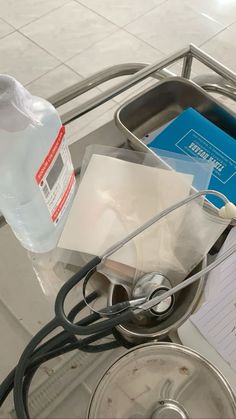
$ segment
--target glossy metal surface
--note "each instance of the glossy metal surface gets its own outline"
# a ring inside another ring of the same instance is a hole
[[[131,350],[119,358],[107,371],[101,379],[91,399],[88,414],[89,419],[128,418],[145,419],[149,418],[188,419],[220,419],[224,418],[231,419],[236,418],[236,399],[230,387],[219,371],[205,359],[197,353],[183,346],[167,343],[142,345]]]
[[[191,314],[194,310],[201,296],[204,285],[204,276],[200,280],[187,287],[175,295],[175,303],[172,310],[167,317],[159,319],[156,317],[144,317],[143,315],[137,316],[136,321],[128,324],[118,326],[117,328],[128,341],[138,343],[142,343],[154,339],[162,340],[177,330]],[[112,305],[129,299],[127,294],[123,287],[112,284],[109,289],[108,304]],[[192,273],[192,274],[203,268],[207,264],[205,259]]]
[[[200,87],[188,80],[182,78],[174,77],[160,82],[156,85],[128,101],[118,109],[115,117],[117,125],[130,141],[134,148],[147,151],[148,147],[143,143],[142,138],[147,134],[159,128],[179,115],[185,109],[189,107],[193,107],[215,124],[235,138],[236,128],[235,115],[208,94]]]
[[[109,89],[92,99],[79,106],[77,106],[68,112],[65,112],[62,116],[63,123],[68,123],[76,119],[109,100],[150,76],[160,78],[170,75],[170,72],[164,69],[179,60],[184,59],[182,75],[188,78],[191,74],[191,68],[193,57],[203,63],[225,79],[229,81],[234,87],[236,84],[236,76],[233,72],[193,45],[190,46],[156,63],[150,65],[146,65],[141,63],[133,64],[123,64],[109,68],[101,72],[95,74],[69,88],[65,89],[57,95],[55,95],[49,99],[55,106],[60,106],[81,94],[86,92],[110,79],[124,75],[132,74],[129,78]]]
[[[133,299],[141,298],[145,297],[148,300],[150,300],[172,288],[170,281],[163,275],[157,272],[148,273],[143,276],[139,278],[135,284],[131,294]],[[155,306],[151,309],[147,313],[152,316],[158,316],[159,318],[163,318],[168,316],[172,310],[174,306],[175,297],[173,296],[168,297],[160,303]]]
[[[181,404],[177,402],[172,400],[166,399],[167,400],[162,400],[157,403],[156,406],[152,407],[152,411],[150,414],[150,419],[190,419],[189,415],[188,414]]]
[[[94,74],[90,76],[70,87],[65,89],[50,97],[49,100],[56,107],[62,106],[64,104],[72,100],[78,96],[106,82],[115,78],[124,76],[128,75],[132,75],[149,66],[144,63],[125,63],[123,64],[114,65]],[[166,70],[162,70],[158,73],[153,73],[152,77],[157,79],[161,79],[174,74]]]
[[[153,77],[158,79],[162,79],[173,75],[166,67],[167,67],[183,58],[182,77],[190,78],[193,59],[196,59],[201,62],[221,76],[222,79],[218,79],[217,83],[212,83],[207,75],[206,78],[210,87],[211,91],[219,92],[235,100],[236,76],[233,72],[190,43],[189,47],[171,55],[167,58],[159,62],[149,65],[141,63],[128,63],[112,66],[89,77],[80,82],[73,85],[52,96],[48,99],[55,107],[59,107],[68,102],[99,85],[111,79],[125,75],[131,75],[128,79],[118,84],[79,106],[74,107],[69,111],[61,112],[62,123],[66,125],[111,99],[143,80],[149,77]],[[0,214],[0,227],[5,224],[5,220]],[[229,82],[229,86],[225,86],[225,81]],[[205,76],[202,79],[202,84],[204,84]],[[222,86],[224,88],[219,90]],[[118,127],[120,125],[118,120]]]

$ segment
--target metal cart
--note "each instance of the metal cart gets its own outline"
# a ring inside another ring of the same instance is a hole
[[[150,65],[139,63],[123,64],[110,67],[51,97],[49,99],[61,112],[62,121],[65,125],[69,124],[142,81],[151,78],[157,83],[176,76],[169,68],[174,64],[181,61],[181,80],[191,80],[192,64],[197,61],[203,64],[213,72],[209,75],[202,75],[194,78],[194,82],[206,91],[219,95],[219,106],[228,108],[232,115],[236,115],[236,74],[193,45],[186,48],[157,63]],[[36,279],[26,252],[19,244],[13,236],[3,217],[0,220],[1,233],[0,238],[0,269],[2,280],[0,287],[0,328],[5,334],[5,338],[1,345],[1,367],[0,374],[2,379],[15,364],[22,350],[31,337],[51,316],[52,308],[51,302],[46,299]],[[98,378],[116,356],[125,349],[118,349],[112,353],[99,355],[93,354],[76,353],[69,357],[60,359],[49,367],[40,366],[38,379],[33,385],[29,405],[32,417],[49,418],[77,417],[84,418],[89,399]],[[130,147],[138,149],[145,147],[141,141],[145,130],[136,129],[132,130],[121,118],[121,109],[116,112],[116,122],[112,120],[84,137],[78,139],[69,146],[77,176],[79,174],[82,160],[86,145],[95,143],[108,144],[117,147]],[[217,366],[224,374],[236,393],[236,375],[218,354],[200,335],[188,320],[178,330],[181,341],[188,346],[197,350]],[[109,80],[129,75],[125,80],[81,105],[74,106],[69,110],[64,110],[64,105],[81,95]],[[14,417],[12,406],[8,403],[0,413],[0,417]],[[71,273],[69,265],[63,272],[65,278]],[[140,93],[137,97],[140,101],[145,93]],[[154,89],[155,85],[147,89],[145,94]],[[24,289],[29,290],[26,295]],[[132,98],[127,105],[133,102]]]

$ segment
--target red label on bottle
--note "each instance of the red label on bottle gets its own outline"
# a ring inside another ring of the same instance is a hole
[[[70,179],[67,187],[60,201],[51,217],[54,222],[58,217],[63,208],[71,190],[73,185],[74,185],[75,177],[74,172],[73,172]]]
[[[65,134],[65,128],[63,125],[60,129],[58,134],[53,144],[44,160],[39,169],[37,172],[35,177],[38,184],[41,182],[44,176],[52,162],[60,146],[62,141]]]
[[[52,146],[43,161],[35,176],[36,181],[39,187],[46,205],[50,214],[52,222],[56,225],[66,208],[69,202],[75,181],[75,177],[74,170],[72,165],[71,158],[64,134],[66,129],[62,126]]]

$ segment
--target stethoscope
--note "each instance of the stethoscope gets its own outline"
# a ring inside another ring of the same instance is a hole
[[[136,319],[141,314],[153,315],[161,318],[169,313],[173,308],[175,294],[199,279],[219,265],[236,251],[236,243],[213,262],[174,287],[170,286],[169,280],[159,273],[154,273],[149,277],[140,278],[131,299],[106,307],[99,311],[95,311],[91,304],[97,297],[96,291],[86,297],[86,287],[91,276],[97,269],[99,265],[131,240],[160,220],[177,209],[202,196],[209,195],[214,195],[222,199],[225,205],[218,212],[219,217],[230,219],[236,218],[236,207],[222,193],[212,190],[202,190],[173,205],[159,213],[105,251],[102,255],[94,257],[65,283],[58,293],[55,303],[55,317],[35,335],[24,351],[16,368],[6,378],[0,387],[0,406],[13,388],[14,392],[14,402],[17,417],[21,419],[29,419],[27,404],[27,394],[33,375],[41,363],[63,353],[76,349],[85,350],[92,350],[90,344],[110,334],[120,324],[129,322]],[[75,286],[83,279],[83,298],[67,315],[65,309],[65,303],[68,295]],[[90,306],[92,313],[76,322],[76,317],[86,306]],[[59,327],[64,330],[43,343],[41,342]],[[104,349],[106,344],[101,344],[100,349]],[[84,337],[83,339],[76,337],[75,335]],[[94,349],[99,350],[99,344]]]
[[[224,201],[225,205],[218,211],[218,215],[223,218],[227,218],[231,219],[236,217],[236,206],[230,202],[225,195],[217,191],[211,190],[202,190],[171,206],[159,213],[122,239],[113,245],[100,256],[96,256],[68,281],[61,289],[58,294],[55,305],[55,312],[61,323],[66,330],[74,331],[72,333],[84,334],[80,326],[72,325],[65,313],[64,306],[66,296],[79,281],[84,278],[83,287],[83,297],[86,304],[93,312],[102,317],[113,317],[99,323],[99,328],[102,330],[110,325],[119,324],[127,315],[138,314],[143,312],[147,312],[160,316],[173,307],[174,295],[181,290],[190,285],[205,275],[221,263],[236,251],[236,244],[229,249],[213,262],[181,283],[171,288],[167,278],[158,273],[153,277],[160,282],[151,294],[148,290],[145,297],[134,291],[132,299],[110,306],[98,311],[95,310],[86,297],[86,287],[90,278],[96,270],[99,265],[134,238],[160,220],[177,209],[202,196],[208,195],[212,195],[216,196]],[[148,283],[147,278],[141,278],[137,285],[138,287],[142,281]],[[93,327],[90,331],[92,334]]]

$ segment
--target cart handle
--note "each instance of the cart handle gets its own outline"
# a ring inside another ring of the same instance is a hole
[[[49,101],[57,108],[74,99],[75,98],[112,79],[124,76],[131,75],[138,72],[144,68],[148,67],[148,64],[142,63],[124,63],[108,67],[100,71],[65,89],[48,98]],[[154,73],[150,76],[159,80],[166,77],[175,76],[175,74],[165,69],[160,71],[159,73]]]
[[[212,84],[208,83],[210,84],[203,84],[201,87],[206,91],[218,93],[231,99],[236,102],[236,89],[227,88],[216,84]]]
[[[65,125],[70,122],[85,114],[113,98],[138,83],[148,78],[149,76],[160,79],[169,76],[175,75],[165,68],[168,67],[177,61],[183,59],[182,76],[190,79],[193,59],[198,60],[219,75],[226,81],[230,83],[231,88],[225,87],[221,90],[221,86],[204,86],[207,88],[228,96],[236,100],[235,94],[231,91],[236,89],[236,74],[213,58],[194,45],[190,44],[187,48],[175,53],[161,61],[150,65],[146,65],[142,63],[132,64],[122,64],[110,67],[87,78],[69,88],[65,89],[58,94],[53,96],[48,99],[55,107],[59,107],[76,97],[113,78],[129,74],[131,76],[120,83],[82,104],[73,108],[73,109],[62,114],[62,120]]]
[[[149,65],[142,63],[128,63],[109,67],[104,70],[99,72],[68,88],[64,89],[57,94],[52,96],[48,99],[55,107],[59,107],[75,98],[109,80],[126,75],[130,75],[129,78],[79,106],[75,107],[71,110],[61,114],[63,124],[67,124],[92,110],[106,102],[150,76],[159,79],[166,77],[175,75],[165,68],[182,59],[183,59],[182,72],[182,77],[189,79],[191,77],[191,73],[193,58],[204,64],[211,69],[217,74],[221,76],[224,82],[229,82],[230,85],[212,84],[208,76],[208,83],[202,83],[201,85],[205,90],[220,93],[236,101],[236,74],[213,58],[191,43],[187,48],[175,53],[163,60],[153,64]],[[0,215],[0,229],[5,223],[5,219]]]

